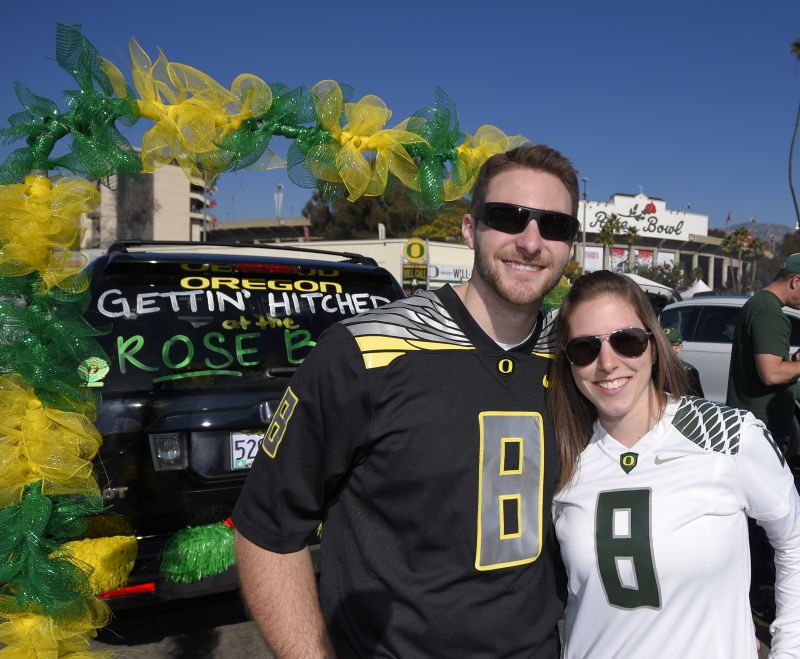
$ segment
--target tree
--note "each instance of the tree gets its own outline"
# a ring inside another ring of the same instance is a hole
[[[603,220],[599,235],[599,242],[604,245],[603,268],[608,270],[610,261],[610,251],[615,242],[615,235],[621,233],[622,227],[622,223],[619,217],[616,213],[612,213]]]
[[[340,199],[326,204],[316,190],[303,209],[302,215],[311,220],[313,234],[331,240],[378,238],[378,224],[384,224],[387,239],[413,236],[448,242],[460,242],[462,217],[470,205],[463,199],[447,203],[444,208],[432,221],[424,217],[414,204],[407,189],[400,185],[393,185],[380,197],[362,197],[355,202]]]
[[[678,264],[674,266],[668,263],[665,263],[654,267],[640,266],[638,270],[638,274],[646,278],[676,289],[681,288],[688,284],[686,276]]]
[[[758,238],[753,238],[744,251],[746,257],[752,259],[752,269],[750,281],[750,289],[753,290],[757,289],[756,282],[757,262],[764,257],[766,249],[766,243],[762,240]]]
[[[404,186],[396,185],[386,191],[382,197],[363,197],[352,203],[342,198],[327,205],[315,190],[302,212],[303,216],[311,220],[313,234],[331,240],[378,238],[378,224],[384,224],[387,238],[408,237],[424,220],[413,204]]]
[[[798,130],[800,126],[800,104],[799,102],[790,146],[788,172],[790,189],[796,214],[797,226],[800,227],[800,209],[794,187],[793,180],[793,157]],[[790,50],[795,57],[800,61],[800,38],[796,38],[790,46]]]
[[[795,253],[800,252],[800,232],[795,231],[791,231],[786,233],[776,250],[776,256],[778,260],[782,262],[788,256]]]
[[[639,230],[637,226],[631,224],[627,227],[625,235],[625,240],[628,247],[628,272],[634,272],[636,268],[636,264],[634,244],[635,244],[639,237]]]
[[[445,208],[429,223],[421,226],[413,232],[413,236],[433,240],[445,242],[462,242],[462,238],[461,229],[463,216],[469,209],[469,203],[464,199],[446,204]]]
[[[722,246],[723,251],[737,254],[738,268],[735,279],[735,288],[737,292],[741,293],[742,289],[742,284],[743,254],[753,240],[752,236],[747,229],[743,227],[739,227],[733,232],[729,234],[723,239]]]
[[[574,283],[577,278],[584,274],[583,268],[581,266],[578,262],[574,260],[570,260],[564,270],[563,274],[571,284]]]

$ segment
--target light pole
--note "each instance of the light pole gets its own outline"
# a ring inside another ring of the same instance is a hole
[[[582,177],[583,187],[583,199],[584,203],[583,207],[582,228],[582,244],[581,267],[585,274],[586,260],[585,256],[586,252],[586,214],[588,198],[587,191],[587,177]]]
[[[276,219],[278,219],[279,224],[285,224],[281,214],[282,212],[283,190],[283,185],[280,181],[277,185],[277,189],[274,195],[275,204],[276,210]]]

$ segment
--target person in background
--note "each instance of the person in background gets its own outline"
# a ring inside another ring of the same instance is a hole
[[[773,281],[747,301],[738,315],[734,333],[726,400],[727,405],[749,410],[766,425],[781,448],[787,445],[791,430],[795,407],[795,384],[800,376],[800,363],[797,359],[797,353],[790,354],[791,323],[782,310],[783,305],[800,310],[800,252],[787,257]]]
[[[564,465],[561,488],[554,498],[554,522],[569,580],[564,630],[564,659],[615,657],[724,659],[757,658],[757,645],[748,599],[747,515],[756,518],[768,532],[778,567],[778,614],[772,625],[771,657],[800,657],[800,502],[791,472],[766,427],[751,413],[684,395],[688,388],[685,370],[670,345],[645,295],[629,278],[603,270],[578,278],[563,303],[557,321],[557,341],[548,400]]]
[[[682,359],[679,359],[685,370],[689,381],[689,394],[704,398],[705,397],[700,379],[699,373],[696,367]],[[683,349],[683,338],[679,328],[673,327],[668,327],[663,330],[676,355],[680,355]]]
[[[441,657],[555,659],[559,656],[558,621],[562,611],[560,566],[552,532],[550,505],[560,473],[559,457],[545,403],[552,325],[540,311],[541,300],[559,281],[579,230],[577,173],[565,156],[543,145],[528,145],[492,157],[481,167],[462,226],[463,239],[475,252],[471,278],[462,285],[423,292],[331,327],[298,369],[270,425],[234,513],[237,561],[244,595],[255,620],[277,657]],[[319,601],[308,546],[322,521]]]
[[[788,256],[773,281],[747,301],[738,315],[733,338],[726,401],[727,405],[749,410],[767,426],[781,450],[787,446],[790,438],[795,410],[796,381],[800,376],[800,364],[796,354],[790,354],[791,323],[783,312],[782,307],[800,308],[800,252]],[[763,531],[750,521],[751,567],[752,571],[751,602],[754,614],[759,622],[768,623],[774,615],[774,599],[772,585],[774,574],[770,548]]]

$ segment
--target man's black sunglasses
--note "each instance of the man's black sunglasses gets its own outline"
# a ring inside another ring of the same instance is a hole
[[[485,223],[488,227],[505,233],[516,234],[523,232],[532,219],[536,219],[541,237],[546,240],[571,241],[577,237],[580,225],[578,220],[572,216],[561,212],[536,209],[502,202],[488,202],[477,205],[472,211],[473,217]]]
[[[600,352],[603,341],[608,341],[614,351],[623,357],[634,358],[641,356],[645,350],[652,332],[639,328],[622,328],[606,334],[590,336],[584,336],[576,337],[567,342],[564,349],[565,355],[572,365],[580,367],[589,365],[596,360]]]

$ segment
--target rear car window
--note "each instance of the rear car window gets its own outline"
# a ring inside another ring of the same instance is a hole
[[[323,331],[336,321],[383,305],[398,297],[391,278],[384,270],[341,266],[306,268],[289,263],[238,262],[208,264],[187,262],[155,263],[128,261],[121,263],[99,263],[93,268],[91,305],[86,319],[104,333],[98,339],[107,354],[84,366],[90,385],[109,393],[172,388],[204,388],[257,385],[274,370],[295,367],[303,361]]]
[[[722,343],[732,343],[737,319],[741,307],[709,306],[702,309],[693,340],[699,342]]]
[[[684,306],[663,310],[659,317],[660,324],[664,327],[672,327],[679,328],[682,336],[685,341],[695,341],[694,332],[699,312],[699,307],[693,306]]]

